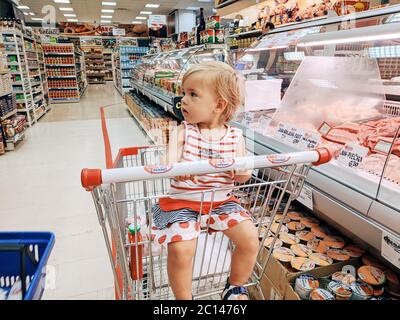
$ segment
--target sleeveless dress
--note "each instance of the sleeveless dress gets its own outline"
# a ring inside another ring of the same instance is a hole
[[[230,194],[234,185],[233,175],[227,172],[195,176],[199,182],[197,184],[190,180],[184,181],[171,180],[171,185],[167,198],[161,198],[157,204],[153,206],[152,211],[153,220],[152,225],[153,240],[161,245],[165,245],[171,242],[191,240],[198,237],[201,228],[209,227],[209,231],[223,231],[233,227],[243,221],[251,219],[250,216],[235,197]],[[242,130],[227,125],[226,133],[223,138],[218,141],[209,141],[202,136],[197,125],[184,122],[185,130],[185,139],[181,161],[197,161],[215,159],[231,159],[235,157],[239,142],[242,136]],[[190,194],[187,192],[195,192]]]

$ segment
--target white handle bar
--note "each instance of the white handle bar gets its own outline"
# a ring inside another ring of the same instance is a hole
[[[167,178],[184,175],[197,175],[237,170],[242,170],[262,168],[286,166],[288,165],[312,163],[314,165],[318,165],[331,161],[331,154],[326,148],[321,148],[314,151],[309,151],[281,154],[253,156],[230,159],[221,159],[190,162],[183,162],[166,165],[154,166],[141,166],[124,168],[108,169],[83,169],[81,174],[82,186],[87,189],[91,189],[95,186],[103,184],[117,183],[141,180],[145,180]]]

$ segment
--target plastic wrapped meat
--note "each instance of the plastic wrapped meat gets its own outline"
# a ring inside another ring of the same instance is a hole
[[[360,125],[356,123],[351,122],[347,122],[340,125],[334,127],[334,129],[338,129],[348,131],[348,132],[358,134],[362,129],[362,125]]]
[[[343,144],[343,145],[350,142],[357,143],[358,143],[358,139],[356,134],[345,130],[333,128],[329,132],[324,138],[332,142]]]

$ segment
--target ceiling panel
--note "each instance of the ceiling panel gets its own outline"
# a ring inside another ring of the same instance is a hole
[[[102,5],[102,0],[70,0],[70,4],[62,4],[54,3],[53,0],[20,0],[20,4],[29,6],[32,9],[23,11],[32,11],[35,13],[35,17],[43,17],[42,8],[47,5],[52,5],[56,8],[57,22],[64,21],[68,19],[62,14],[67,13],[75,13],[79,22],[95,22],[99,23],[101,19],[101,15],[113,15],[112,22],[115,23],[131,23],[135,18],[135,17],[140,15],[140,11],[150,11],[154,14],[163,14],[167,15],[172,11],[176,9],[185,9],[188,7],[201,7],[205,8],[205,15],[210,15],[214,6],[214,0],[207,3],[194,0],[169,0],[165,1],[155,0],[109,0],[117,3],[116,7],[108,6],[102,8],[109,9],[115,9],[114,13],[101,13]],[[151,3],[160,4],[160,8],[145,8],[146,3]],[[75,10],[72,12],[63,12],[57,9],[61,7],[71,7]],[[26,21],[30,21],[31,16],[27,16]]]

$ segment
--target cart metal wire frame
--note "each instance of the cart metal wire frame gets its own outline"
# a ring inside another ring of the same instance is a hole
[[[257,262],[246,287],[255,286],[263,298],[263,294],[259,285],[272,251],[263,254],[264,243],[267,238],[274,237],[269,248],[273,248],[284,220],[281,219],[276,232],[269,231],[276,215],[279,211],[285,217],[292,202],[299,194],[311,164],[318,165],[329,161],[332,157],[327,149],[276,155],[247,157],[224,160],[199,161],[194,164],[186,162],[162,166],[166,146],[152,146],[121,149],[115,161],[111,164],[111,152],[104,115],[102,108],[102,125],[106,149],[107,169],[83,169],[81,174],[83,187],[91,191],[111,262],[114,274],[117,299],[174,299],[173,294],[168,282],[167,271],[167,249],[155,243],[152,231],[152,206],[162,198],[168,197],[169,182],[171,177],[186,174],[199,174],[229,171],[237,169],[254,169],[250,181],[233,187],[191,192],[186,194],[201,194],[200,214],[211,215],[211,208],[207,213],[203,209],[203,203],[207,201],[213,205],[215,192],[225,190],[238,199],[240,203],[250,214],[253,222],[258,229],[260,240]],[[209,224],[200,230],[192,272],[192,291],[195,299],[201,299],[221,293],[229,276],[231,255],[234,249],[232,244],[223,233],[210,231]],[[134,234],[134,244],[129,241],[127,229],[127,219],[136,226],[140,226],[143,239],[139,242],[138,233]],[[133,269],[143,277],[131,277]]]

